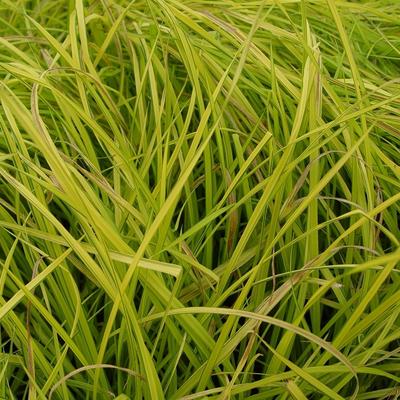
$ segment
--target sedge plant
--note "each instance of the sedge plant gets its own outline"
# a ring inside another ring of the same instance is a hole
[[[96,0],[0,0],[0,399],[150,399],[326,400],[399,398],[400,388],[400,3],[394,0],[337,1],[333,0]]]

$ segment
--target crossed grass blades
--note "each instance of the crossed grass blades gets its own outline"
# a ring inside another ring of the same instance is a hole
[[[107,0],[87,1],[0,0],[0,397],[6,399],[323,399],[396,399],[400,390],[400,274],[399,217],[400,207],[400,5],[399,1],[199,0]]]

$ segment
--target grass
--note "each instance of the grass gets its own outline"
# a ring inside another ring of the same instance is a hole
[[[337,1],[333,0],[214,0],[133,0],[74,0],[0,0],[0,399],[284,399],[397,399],[400,393],[400,155],[400,3],[393,0]]]

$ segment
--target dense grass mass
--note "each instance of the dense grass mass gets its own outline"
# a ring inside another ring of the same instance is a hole
[[[400,2],[396,0],[341,1],[329,0],[135,0],[0,0],[0,399],[282,399],[396,399],[400,392]]]

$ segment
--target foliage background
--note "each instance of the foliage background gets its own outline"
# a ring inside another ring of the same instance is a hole
[[[196,399],[395,399],[399,392],[400,282],[399,267],[400,14],[399,1],[199,0],[76,1],[0,0],[0,394],[3,398],[56,399]]]

